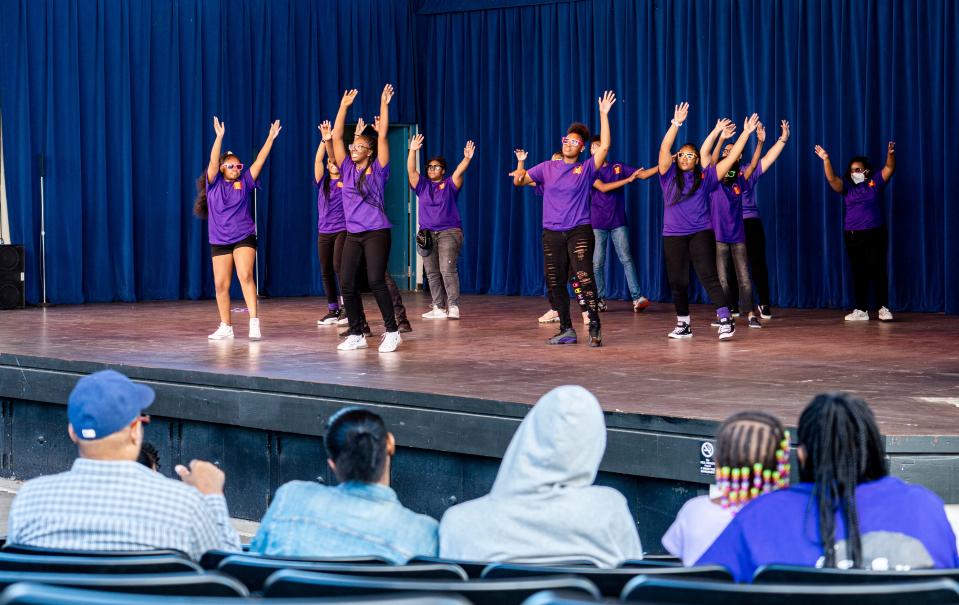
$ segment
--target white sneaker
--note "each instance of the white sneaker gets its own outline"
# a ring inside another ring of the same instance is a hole
[[[213,340],[221,340],[234,337],[234,332],[232,326],[221,322],[217,330],[213,333],[208,336],[208,339]]]
[[[337,320],[336,324],[339,325],[346,325],[350,322],[344,310],[341,317]]]
[[[367,348],[368,346],[365,335],[349,335],[346,340],[338,345],[337,349],[346,351]]]
[[[458,306],[454,305],[450,305],[448,309],[447,316],[450,319],[460,319],[460,312]]]
[[[559,321],[559,313],[555,310],[551,309],[538,318],[538,322],[543,324],[550,323],[554,323]]]
[[[889,309],[885,307],[881,307],[878,312],[878,317],[880,321],[893,321],[893,315]]]
[[[868,312],[862,310],[856,309],[845,316],[845,321],[868,321],[869,317]]]
[[[425,319],[447,319],[448,316],[446,311],[438,307],[434,307],[428,312],[421,315]]]
[[[402,339],[399,332],[386,332],[383,334],[379,348],[379,353],[386,353],[395,351],[402,342]]]
[[[250,318],[249,325],[249,334],[248,336],[250,340],[258,340],[262,338],[261,333],[260,326],[260,322],[259,318]]]
[[[583,323],[586,325],[590,324],[589,323],[589,316],[588,312],[583,311],[585,312],[582,312]]]

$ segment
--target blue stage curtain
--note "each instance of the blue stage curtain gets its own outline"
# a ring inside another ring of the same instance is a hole
[[[12,234],[28,251],[28,301],[39,301],[39,159],[46,157],[48,293],[54,303],[211,297],[213,291],[204,223],[191,217],[195,178],[202,172],[212,140],[212,115],[227,122],[226,146],[250,164],[274,118],[284,122],[258,195],[262,283],[270,295],[319,294],[322,290],[314,248],[315,202],[310,182],[319,120],[333,117],[341,91],[348,86],[362,89],[354,116],[374,116],[383,82],[396,84],[392,121],[422,124],[427,154],[443,153],[455,164],[468,137],[479,147],[460,199],[466,237],[460,269],[464,291],[501,294],[542,294],[541,201],[510,184],[514,147],[528,148],[531,165],[549,157],[572,119],[598,127],[596,99],[604,88],[616,90],[611,158],[637,165],[652,166],[675,102],[689,100],[692,111],[680,139],[700,143],[717,117],[759,112],[767,125],[769,145],[778,137],[778,120],[789,119],[794,133],[783,155],[759,186],[759,202],[767,233],[773,303],[778,306],[848,307],[852,297],[842,240],[842,201],[826,184],[812,146],[823,144],[840,170],[852,155],[865,153],[881,166],[887,139],[896,139],[900,166],[884,196],[890,231],[891,305],[896,309],[959,313],[959,174],[949,166],[957,129],[959,6],[952,0],[711,0],[663,2],[611,0],[438,3],[432,0],[331,2],[300,0],[0,0],[0,92]],[[669,300],[661,251],[662,198],[656,177],[626,187],[630,236],[643,290],[654,299]],[[607,282],[610,296],[627,297],[622,269],[611,252]]]

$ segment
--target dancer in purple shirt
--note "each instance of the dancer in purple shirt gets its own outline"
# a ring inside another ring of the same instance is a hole
[[[574,344],[578,341],[570,318],[568,297],[566,292],[567,274],[573,272],[573,288],[582,308],[589,314],[589,345],[596,348],[602,345],[601,329],[596,296],[592,262],[595,241],[590,223],[589,200],[596,172],[605,161],[610,142],[608,113],[615,101],[613,91],[606,91],[598,101],[601,119],[601,144],[595,155],[582,163],[578,161],[589,137],[588,127],[580,123],[571,124],[563,140],[563,161],[542,162],[525,173],[517,170],[514,174],[514,185],[523,186],[533,182],[540,183],[544,186],[543,235],[544,262],[547,285],[553,292],[553,299],[560,317],[560,331],[548,340],[548,344]]]
[[[720,322],[719,339],[727,339],[733,336],[735,328],[716,269],[716,247],[709,209],[709,194],[719,186],[717,171],[725,174],[741,155],[747,139],[758,125],[758,117],[754,114],[746,119],[744,130],[728,156],[715,165],[701,159],[709,153],[718,135],[730,124],[730,120],[719,120],[699,150],[691,143],[684,144],[674,158],[672,148],[680,129],[688,114],[688,103],[684,102],[674,107],[674,116],[661,144],[658,167],[664,202],[663,243],[667,273],[677,314],[677,326],[668,336],[675,339],[691,338],[688,296],[689,266],[691,261],[701,283],[706,288]]]
[[[825,176],[831,188],[842,195],[845,209],[844,226],[844,239],[852,268],[854,292],[855,309],[844,317],[846,321],[869,321],[869,309],[878,308],[878,318],[882,321],[890,321],[894,318],[888,306],[887,260],[888,234],[881,202],[881,193],[896,169],[895,142],[890,140],[887,147],[886,163],[879,174],[873,175],[870,160],[864,156],[856,156],[850,161],[843,179],[836,175],[830,161],[828,152],[819,145],[815,146],[815,152],[823,161]],[[875,306],[870,306],[869,299],[870,289],[873,293]]]
[[[321,141],[317,148],[314,165],[314,184],[317,191],[318,225],[317,249],[321,268],[324,289],[328,302],[328,313],[318,321],[318,325],[334,325],[345,319],[345,312],[341,307],[338,291],[337,277],[340,273],[343,246],[346,236],[346,230],[342,199],[343,183],[338,167],[334,161],[332,145],[332,127],[328,120],[320,124]]]
[[[458,196],[464,181],[463,177],[475,153],[475,144],[471,140],[466,143],[461,161],[450,177],[446,176],[447,162],[442,156],[434,156],[426,161],[427,178],[423,179],[416,168],[416,154],[423,147],[424,135],[415,135],[410,142],[407,169],[410,188],[416,193],[418,200],[418,220],[420,229],[429,232],[432,245],[429,251],[420,247],[432,298],[431,310],[422,316],[427,319],[460,319],[459,298],[460,290],[457,263],[463,240],[462,224],[457,204]]]
[[[281,129],[279,120],[272,122],[268,135],[254,162],[245,172],[238,156],[230,151],[220,155],[226,125],[215,116],[213,120],[216,137],[211,150],[208,167],[197,183],[198,192],[193,211],[199,218],[208,219],[208,234],[211,247],[215,291],[220,320],[219,328],[207,337],[213,341],[234,338],[230,307],[230,288],[234,266],[250,316],[248,337],[252,340],[261,339],[260,321],[257,312],[257,294],[253,276],[256,259],[256,227],[252,215],[252,201],[253,189],[259,187],[258,178]]]

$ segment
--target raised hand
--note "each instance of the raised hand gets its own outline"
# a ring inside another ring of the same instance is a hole
[[[766,138],[766,133],[764,127],[764,125],[760,122],[757,127],[756,132],[757,137],[757,141],[761,143],[765,142]]]
[[[382,92],[381,97],[381,103],[385,104],[389,104],[394,94],[394,90],[391,84],[386,84]]]
[[[280,132],[282,128],[279,120],[275,120],[271,125],[269,133],[269,140],[275,140]]]
[[[887,153],[891,155],[895,153],[895,141],[889,141],[887,147]]]
[[[223,137],[225,133],[225,125],[222,121],[221,123],[215,115],[213,118],[213,124],[215,132],[217,137]]]
[[[410,141],[409,148],[410,151],[417,151],[422,148],[425,137],[421,134],[417,134],[412,137]]]
[[[686,120],[688,113],[689,106],[688,102],[683,102],[679,104],[674,106],[674,115],[673,120],[678,123],[681,124]]]
[[[815,145],[814,151],[818,157],[825,161],[829,159],[829,155],[824,148],[819,145]]]
[[[472,140],[468,140],[464,149],[464,159],[472,159],[474,155],[475,151],[475,145]]]
[[[345,91],[341,100],[341,106],[348,107],[352,105],[358,93],[358,89],[352,89]]]
[[[359,117],[354,131],[354,137],[361,135],[366,128],[367,124],[362,117]]]
[[[378,115],[374,117],[373,130],[383,137],[386,133],[381,131],[383,124],[379,116]]]
[[[746,134],[750,134],[756,130],[759,123],[758,114],[754,113],[746,119],[744,125],[744,131]]]
[[[611,108],[616,101],[615,95],[613,91],[607,90],[598,100],[599,109],[602,114],[608,114]]]
[[[526,150],[522,149],[517,149],[513,151],[518,161],[522,161],[521,162],[526,160],[528,156],[528,152]]]
[[[789,122],[785,120],[781,120],[781,133],[780,140],[785,143],[789,139],[790,135],[790,126]]]
[[[737,128],[735,124],[730,121],[730,123],[723,131],[719,137],[724,140],[731,139],[735,135]]]
[[[714,128],[714,132],[725,132],[732,123],[732,120],[727,118],[721,118],[723,119],[718,119]]]
[[[331,124],[329,120],[324,120],[318,127],[321,134],[322,139],[324,142],[332,140],[332,128]]]

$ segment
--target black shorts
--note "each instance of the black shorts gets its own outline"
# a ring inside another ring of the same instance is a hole
[[[246,247],[257,249],[257,238],[255,234],[252,234],[247,237],[231,244],[211,244],[211,255],[212,257],[223,255],[232,254],[233,250],[237,248]]]

